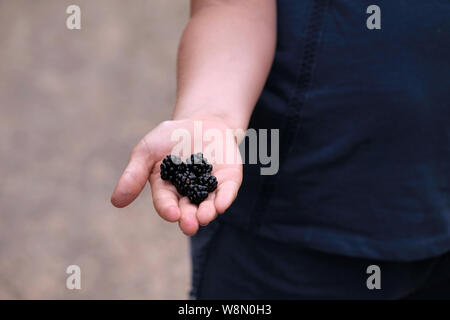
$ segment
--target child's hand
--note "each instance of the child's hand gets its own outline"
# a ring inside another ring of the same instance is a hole
[[[238,160],[231,164],[218,163],[210,161],[213,165],[212,175],[216,176],[218,183],[217,190],[209,194],[208,198],[198,206],[190,203],[187,197],[181,197],[170,182],[162,180],[160,176],[160,162],[166,155],[171,154],[172,148],[179,142],[171,140],[172,132],[177,129],[186,129],[194,138],[194,120],[178,120],[176,121],[166,121],[160,124],[145,136],[132,151],[129,162],[120,179],[110,200],[114,206],[121,208],[126,206],[135,200],[145,186],[147,180],[150,182],[154,207],[162,218],[171,222],[179,222],[180,229],[187,235],[192,235],[197,232],[199,224],[205,225],[212,221],[219,213],[223,213],[235,199],[242,180],[242,165]],[[220,120],[202,120],[203,131],[210,129],[219,130],[224,138],[226,137],[225,130],[229,128]],[[232,144],[223,141],[223,147],[224,161],[227,154],[233,155],[235,159],[240,159],[239,150],[234,138]],[[196,152],[201,150],[193,150]]]

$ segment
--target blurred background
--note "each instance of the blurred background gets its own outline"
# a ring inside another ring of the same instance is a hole
[[[190,283],[190,266],[187,237],[180,232],[177,225],[162,221],[153,209],[148,186],[137,200],[126,209],[115,209],[109,202],[110,194],[128,159],[129,152],[144,134],[161,121],[169,117],[174,103],[176,51],[179,38],[188,19],[189,1],[145,0],[0,0],[0,299],[187,299]],[[66,290],[66,267],[73,264],[81,266],[81,290]],[[81,7],[81,30],[67,30],[66,25],[66,8],[73,3]]]

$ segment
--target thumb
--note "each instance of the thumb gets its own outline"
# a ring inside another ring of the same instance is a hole
[[[155,159],[152,159],[151,153],[144,137],[136,146],[131,153],[128,164],[119,180],[111,197],[111,203],[116,207],[121,208],[126,206],[135,200],[145,186],[148,180],[150,172],[155,163]]]

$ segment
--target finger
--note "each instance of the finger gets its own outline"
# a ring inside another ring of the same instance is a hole
[[[214,204],[218,213],[222,213],[226,211],[230,206],[235,199],[238,193],[239,185],[236,181],[230,180],[225,182],[224,182],[218,186],[217,193]]]
[[[132,151],[129,162],[120,179],[119,180],[111,197],[111,202],[115,207],[121,208],[126,206],[135,200],[145,186],[149,176],[150,171],[153,166],[154,162],[150,157],[150,153],[147,147],[144,138]]]
[[[218,186],[216,191],[216,195],[214,203],[217,211],[219,214],[225,212],[236,198],[239,188],[242,182],[242,166],[235,166],[233,167],[228,167],[220,169],[215,172],[215,175],[218,181]]]
[[[187,197],[182,197],[179,202],[179,206],[181,211],[181,216],[179,222],[179,226],[183,233],[189,236],[194,235],[197,231],[199,227],[196,215],[197,210],[197,206],[191,203]]]
[[[162,218],[170,222],[175,222],[179,220],[181,215],[181,212],[179,208],[179,198],[176,191],[175,187],[169,182],[162,180],[160,176],[159,172],[151,173],[150,182],[152,193],[152,197],[155,209]]]
[[[204,226],[208,224],[213,220],[216,218],[217,214],[216,208],[214,204],[215,194],[216,193],[210,193],[207,199],[200,204],[197,213],[197,219],[200,225]]]

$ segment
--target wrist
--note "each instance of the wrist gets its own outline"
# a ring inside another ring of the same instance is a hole
[[[196,112],[192,112],[188,114],[175,112],[172,117],[172,120],[178,121],[179,120],[194,121],[198,121],[207,122],[211,126],[217,126],[218,129],[222,129],[226,128],[233,129],[240,127],[236,122],[224,115],[209,113]]]
[[[188,115],[184,115],[179,113],[172,117],[173,121],[187,122],[189,127],[191,126],[199,128],[204,132],[211,129],[220,131],[224,134],[224,138],[229,135],[234,137],[234,142],[238,145],[242,140],[245,134],[247,127],[237,125],[237,121],[230,121],[230,123],[227,121],[225,116],[221,116],[217,114],[192,113]]]
[[[172,116],[172,120],[185,120],[196,121],[194,120],[202,121],[206,121],[210,123],[216,123],[219,127],[225,127],[231,129],[240,129],[245,131],[248,127],[249,115],[248,117],[239,112],[235,112],[235,115],[230,109],[223,113],[222,110],[216,110],[212,107],[197,108],[195,109],[188,107],[180,106],[178,103],[175,108],[174,112]]]

